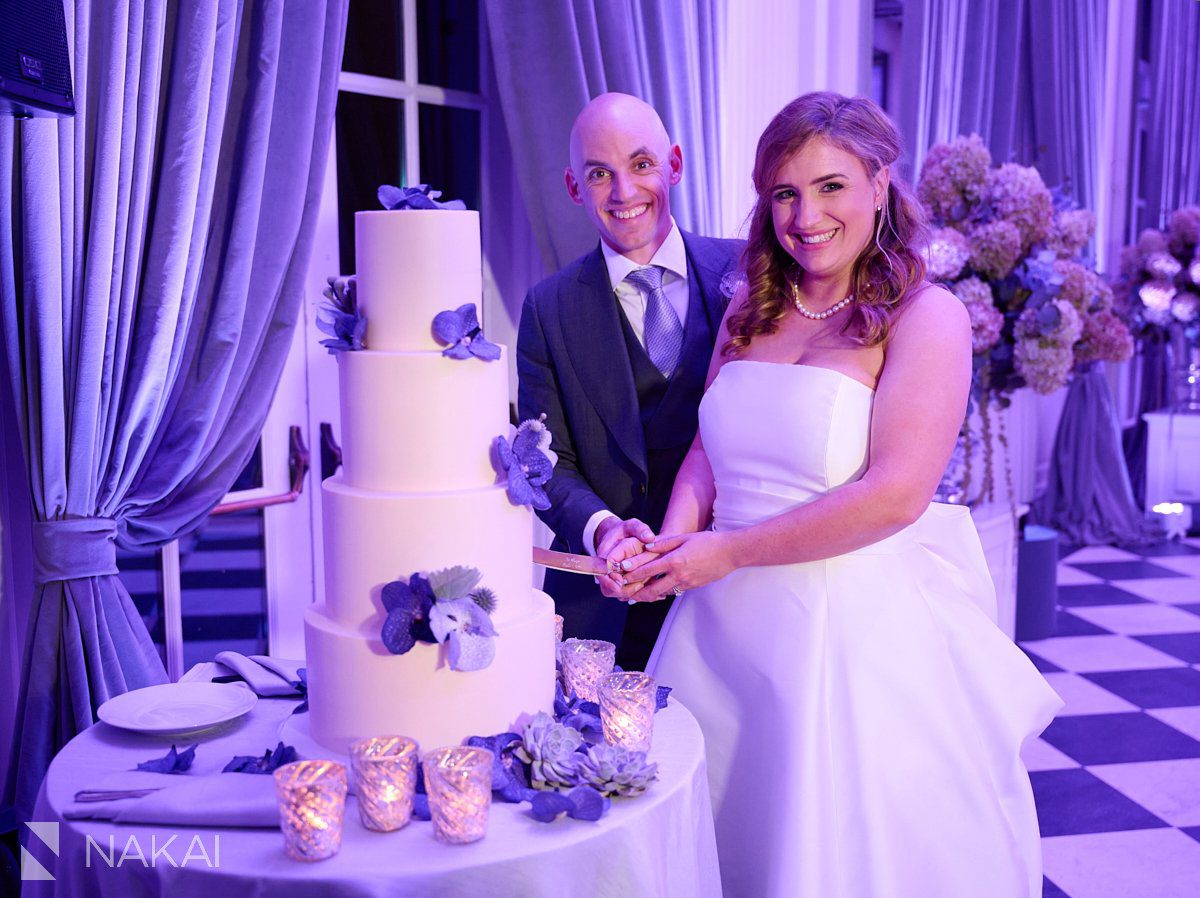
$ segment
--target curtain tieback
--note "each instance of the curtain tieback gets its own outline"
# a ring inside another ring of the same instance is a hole
[[[115,544],[117,523],[115,519],[97,517],[33,522],[34,576],[38,584],[118,573]]]

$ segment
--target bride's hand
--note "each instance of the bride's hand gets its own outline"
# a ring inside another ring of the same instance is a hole
[[[721,535],[710,530],[670,537],[661,537],[646,546],[646,553],[622,563],[626,590],[641,587],[633,593],[638,601],[655,601],[693,589],[722,578],[734,570],[736,566],[729,551],[728,541]],[[655,554],[661,557],[647,559]]]

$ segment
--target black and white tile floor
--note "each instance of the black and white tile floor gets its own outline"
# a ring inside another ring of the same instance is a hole
[[[1060,558],[1058,629],[1053,637],[1021,644],[1067,704],[1060,715],[1025,752],[1037,801],[1042,834],[1046,898],[1195,898],[1200,895],[1200,540],[1192,539],[1134,551],[1090,546]]]

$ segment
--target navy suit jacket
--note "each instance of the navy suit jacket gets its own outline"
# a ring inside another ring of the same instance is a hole
[[[539,515],[556,534],[556,547],[584,554],[583,529],[593,514],[605,508],[626,519],[645,507],[648,484],[646,452],[634,380],[620,317],[600,245],[531,289],[525,298],[517,344],[518,404],[521,419],[546,414],[558,461],[547,491],[553,506]],[[716,334],[728,300],[721,290],[722,277],[735,266],[743,246],[742,241],[708,238],[682,233],[689,266],[691,298],[701,298],[711,333]],[[591,578],[574,575],[547,578],[547,590],[558,600],[563,597],[550,584],[557,583],[578,595],[591,594],[615,624],[623,620],[627,605],[602,597]],[[649,485],[649,489],[671,491],[671,483]],[[569,634],[611,638],[610,632]]]

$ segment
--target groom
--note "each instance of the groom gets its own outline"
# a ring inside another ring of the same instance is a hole
[[[600,236],[599,246],[530,290],[524,303],[518,340],[519,410],[522,419],[545,413],[559,461],[547,489],[553,506],[539,514],[556,535],[554,548],[604,557],[626,534],[648,540],[661,524],[676,473],[696,433],[698,407],[715,338],[728,299],[721,291],[722,278],[735,267],[742,243],[683,233],[670,217],[669,190],[683,177],[681,147],[672,144],[657,113],[641,99],[613,92],[593,99],[578,115],[570,135],[570,164],[564,173],[568,194],[586,213]],[[618,645],[617,663],[626,669],[643,670],[670,602],[627,605],[602,596],[592,578],[548,569],[545,585],[564,621],[564,635],[608,640]]]

